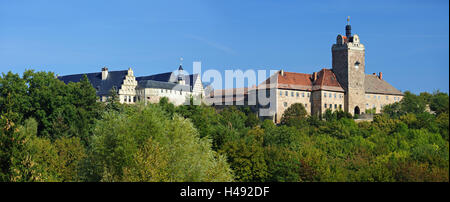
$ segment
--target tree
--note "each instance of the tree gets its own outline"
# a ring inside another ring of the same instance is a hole
[[[286,109],[282,116],[281,120],[281,124],[291,126],[299,127],[303,125],[305,123],[307,115],[306,109],[304,108],[303,104],[299,103],[294,103],[296,104],[292,104],[288,109]]]
[[[297,182],[301,181],[300,172],[301,174],[301,170],[300,156],[297,152],[281,146],[269,146],[265,148],[265,158],[267,166],[268,174],[266,181],[275,182]]]
[[[424,98],[416,95],[408,91],[407,90],[404,94],[404,98],[400,101],[400,104],[401,108],[400,109],[402,114],[409,113],[414,113],[416,114],[424,112],[426,108],[426,102]]]
[[[429,103],[430,103],[430,109],[436,113],[438,115],[442,113],[449,113],[449,98],[448,94],[437,91],[432,96]]]
[[[198,133],[190,121],[175,115],[171,118],[162,106],[156,105],[136,105],[127,107],[123,113],[107,112],[102,120],[97,123],[94,133],[91,152],[89,156],[91,164],[83,169],[85,174],[85,179],[89,181],[133,181],[137,179],[155,181],[232,181],[231,171],[224,158],[211,150],[210,140],[200,138]]]
[[[235,174],[236,180],[243,182],[261,182],[266,180],[267,174],[267,166],[264,159],[263,137],[264,131],[258,127],[256,127],[249,131],[248,131],[247,135],[243,138],[232,140],[227,142],[223,147],[220,153],[224,154],[228,157],[228,161]]]
[[[0,78],[0,114],[4,115],[4,116],[8,115],[8,120],[18,124],[21,124],[29,113],[30,103],[29,97],[27,95],[27,87],[26,83],[24,79],[20,78],[18,74],[13,74],[11,71],[6,74],[2,73],[2,75]]]
[[[118,91],[116,87],[114,85],[109,91],[109,95],[107,99],[106,110],[111,111],[121,111],[121,106],[118,95]]]

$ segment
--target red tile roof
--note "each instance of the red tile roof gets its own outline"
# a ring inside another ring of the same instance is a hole
[[[321,90],[344,91],[344,90],[339,83],[336,78],[335,74],[329,69],[323,69],[315,74],[317,74],[317,79],[313,82],[313,74],[309,74],[289,72],[284,72],[282,76],[279,71],[276,75],[276,83],[277,83],[276,87],[282,89],[293,89],[310,91],[315,90]],[[259,86],[264,86],[264,84],[266,88],[275,87],[273,86],[267,86],[270,82],[270,77]]]
[[[340,91],[344,91],[337,79],[334,73],[331,69],[322,69],[318,74],[317,79],[314,83],[313,90],[318,90],[320,89],[325,90]]]

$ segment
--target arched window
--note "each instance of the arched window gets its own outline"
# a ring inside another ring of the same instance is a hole
[[[355,69],[358,69],[360,64],[358,60],[357,63],[356,61],[354,65]]]

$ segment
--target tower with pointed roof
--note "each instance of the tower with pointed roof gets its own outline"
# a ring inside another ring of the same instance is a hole
[[[344,98],[344,111],[348,112],[354,115],[365,111],[365,47],[360,42],[359,36],[356,34],[352,35],[351,30],[351,26],[349,22],[349,18],[347,18],[347,24],[345,28],[345,37],[339,34],[336,39],[336,44],[332,44],[332,70],[336,76],[339,82],[346,92]]]

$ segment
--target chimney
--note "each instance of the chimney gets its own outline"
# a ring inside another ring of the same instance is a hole
[[[317,79],[317,72],[313,72],[312,79],[314,81],[318,80]]]
[[[280,71],[280,75],[283,76],[284,76],[284,70],[282,68]]]
[[[103,67],[102,70],[102,80],[106,80],[108,76],[108,68],[107,67]]]
[[[378,76],[380,80],[383,80],[383,76],[382,72],[379,72],[379,76]]]

